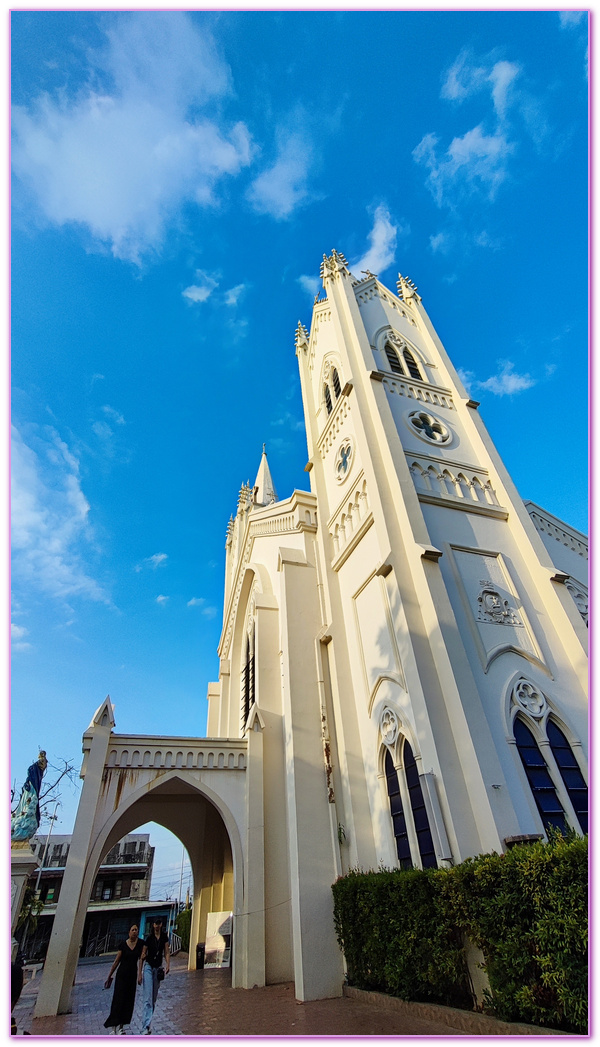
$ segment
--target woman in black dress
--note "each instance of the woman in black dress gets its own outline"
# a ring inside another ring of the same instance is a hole
[[[119,943],[117,955],[114,961],[104,987],[108,990],[112,983],[112,976],[117,970],[110,1014],[104,1023],[104,1027],[113,1029],[115,1034],[124,1034],[123,1026],[131,1022],[134,1006],[138,975],[138,963],[144,944],[138,937],[139,930],[137,925],[132,925],[129,931],[129,938]]]

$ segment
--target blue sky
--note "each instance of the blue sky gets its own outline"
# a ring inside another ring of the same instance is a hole
[[[297,320],[308,326],[323,252],[343,251],[357,275],[368,267],[394,290],[398,270],[414,280],[448,353],[462,373],[520,493],[582,530],[587,530],[587,15],[580,12],[175,12],[15,11],[12,15],[12,777],[20,783],[40,744],[51,757],[80,760],[81,735],[107,692],[115,703],[116,730],[162,734],[205,734],[207,682],[217,678],[226,525],[242,483],[255,477],[264,440],[279,497],[308,487],[307,454],[294,343]],[[60,831],[72,829],[77,795],[65,790]]]

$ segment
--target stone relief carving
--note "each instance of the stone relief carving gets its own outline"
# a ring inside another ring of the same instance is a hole
[[[461,599],[485,672],[494,659],[506,651],[512,650],[539,664],[545,665],[544,657],[527,616],[527,612],[511,578],[510,572],[500,553],[486,552],[466,547],[450,546],[445,551],[459,587]]]
[[[512,701],[534,718],[541,718],[544,714],[547,708],[547,701],[545,695],[532,683],[521,677],[514,686],[512,693]]]
[[[386,745],[391,747],[395,742],[398,736],[399,726],[397,717],[393,710],[389,708],[385,708],[382,713],[380,721],[380,728],[383,741]]]
[[[510,607],[508,601],[500,593],[492,582],[484,580],[479,582],[482,588],[477,598],[477,620],[496,624],[522,627],[523,623],[520,620],[515,610]]]

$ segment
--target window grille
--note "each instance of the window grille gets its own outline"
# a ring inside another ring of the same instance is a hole
[[[329,386],[326,384],[324,388],[324,394],[327,413],[331,414],[333,408]]]
[[[337,369],[334,368],[332,372],[332,376],[334,392],[336,400],[338,399],[341,394],[341,386],[339,377]]]

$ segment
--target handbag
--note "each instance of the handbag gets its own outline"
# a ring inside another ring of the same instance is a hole
[[[163,967],[159,967],[158,969],[157,967],[157,981],[160,982],[165,979],[165,971]]]

